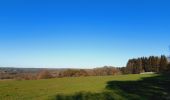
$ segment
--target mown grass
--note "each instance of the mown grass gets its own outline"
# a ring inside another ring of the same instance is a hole
[[[127,75],[107,76],[100,76],[80,77],[64,78],[60,78],[41,80],[24,80],[18,81],[16,80],[0,81],[0,100],[37,100],[56,99],[66,99],[71,100],[71,98],[75,100],[77,98],[77,100],[80,99],[77,97],[81,96],[83,96],[84,100],[88,98],[92,98],[88,100],[102,100],[102,98],[109,97],[111,98],[106,100],[120,99],[124,98],[116,92],[118,92],[116,88],[115,89],[110,87],[111,89],[105,88],[109,85],[108,82],[112,83],[112,82],[116,81],[118,82],[135,81],[148,77],[155,77],[158,75],[154,74],[147,74],[139,75],[135,74],[137,75]],[[114,87],[111,85],[110,85],[110,86]],[[113,96],[112,98],[110,97]]]

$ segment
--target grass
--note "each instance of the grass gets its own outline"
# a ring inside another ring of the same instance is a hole
[[[140,75],[134,74],[136,75],[128,75],[108,76],[96,76],[84,77],[60,78],[41,80],[23,80],[19,81],[15,80],[0,81],[0,100],[39,100],[54,99],[63,100],[61,99],[73,100],[77,99],[78,100],[105,100],[101,98],[111,97],[106,100],[120,99],[124,99],[127,96],[137,97],[142,94],[138,93],[134,94],[133,92],[136,92],[138,90],[143,89],[138,87],[141,87],[136,84],[141,84],[139,83],[143,82],[142,84],[146,83],[140,80],[141,79],[157,77],[160,75],[152,74],[146,74]],[[133,88],[137,87],[137,90],[132,90],[128,90],[128,88],[131,89],[132,86]],[[155,86],[154,88],[160,88]],[[142,88],[146,90],[146,87]],[[125,88],[121,86],[125,86],[126,88]],[[139,91],[142,92],[144,91]]]
[[[138,100],[170,100],[170,78],[169,76],[170,74],[161,74],[163,75],[159,75],[152,77],[144,77],[139,80],[135,81],[109,81],[107,84],[106,88],[109,90],[114,91],[116,90],[116,93],[120,96],[129,100],[133,100],[131,99]]]

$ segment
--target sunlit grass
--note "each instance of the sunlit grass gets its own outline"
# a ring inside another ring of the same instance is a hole
[[[135,74],[137,75],[126,75],[108,76],[97,76],[83,77],[79,77],[61,78],[50,79],[40,80],[24,80],[18,81],[16,80],[0,81],[0,100],[2,99],[5,100],[41,100],[51,98],[54,96],[55,96],[58,94],[73,94],[77,92],[85,91],[86,92],[99,93],[102,91],[104,91],[108,81],[123,81],[138,80],[144,77],[149,77],[156,76],[156,74],[147,74],[139,75]]]

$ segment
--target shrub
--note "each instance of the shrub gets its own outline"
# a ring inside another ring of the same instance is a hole
[[[37,79],[47,79],[52,78],[52,76],[50,72],[46,70],[43,70],[39,72],[37,76]]]

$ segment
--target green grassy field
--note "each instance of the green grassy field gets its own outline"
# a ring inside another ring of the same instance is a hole
[[[140,80],[141,78],[148,77],[152,77],[157,75],[155,74],[147,74],[145,75],[127,75],[109,76],[100,76],[82,77],[63,78],[48,79],[44,80],[22,80],[20,81],[14,80],[0,81],[0,100],[37,100],[54,99],[57,94],[70,95],[75,94],[73,93],[84,91],[84,92],[99,93],[103,91],[107,91],[106,86],[107,86],[107,82],[112,81],[131,81]]]

